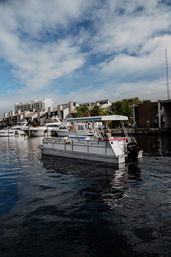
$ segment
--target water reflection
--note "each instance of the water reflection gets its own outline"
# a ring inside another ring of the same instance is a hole
[[[137,140],[139,144],[142,148],[145,154],[145,155],[156,156],[171,156],[171,137],[169,136],[163,136],[157,135],[151,136],[145,135],[141,136],[143,135],[139,136],[136,136],[136,140]]]
[[[134,162],[136,163],[127,163],[125,167],[126,168],[120,169],[115,171],[114,177],[111,182],[113,188],[122,188],[129,184],[129,182],[134,180],[136,181],[140,181],[142,180],[141,175],[141,171],[138,165],[138,162]]]
[[[89,162],[80,160],[68,159],[59,157],[47,156],[43,156],[42,161],[44,166],[49,174],[53,174],[53,177],[59,178],[59,174],[67,174],[75,178],[71,180],[75,185],[81,197],[85,198],[89,200],[98,200],[101,204],[103,210],[102,204],[108,205],[108,207],[113,208],[117,206],[117,202],[126,196],[128,190],[130,190],[133,186],[142,181],[141,174],[141,170],[139,167],[137,162],[128,163],[124,168],[116,169],[110,164],[94,162]]]

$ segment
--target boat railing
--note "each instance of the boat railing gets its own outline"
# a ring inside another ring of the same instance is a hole
[[[109,142],[107,141],[90,140],[80,139],[77,140],[65,138],[60,139],[55,139],[55,140],[51,138],[44,138],[43,140],[43,144],[47,144],[46,145],[50,144],[52,147],[53,149],[55,146],[55,144],[60,145],[64,145],[64,150],[67,150],[67,147],[68,149],[70,144],[71,148],[70,150],[74,151],[74,147],[80,147],[87,148],[87,152],[89,152],[89,148],[93,148],[106,149],[105,152],[107,155],[107,149],[111,149]]]
[[[95,154],[96,152],[107,155],[113,155],[112,151],[117,157],[118,151],[119,148],[119,154],[120,154],[125,151],[126,147],[126,143],[127,137],[121,137],[119,138],[107,138],[103,140],[95,140],[91,139],[91,140],[86,139],[56,138],[44,138],[43,141],[44,146],[48,148],[53,150],[60,149],[66,151],[72,151],[88,153],[93,153]],[[113,149],[114,144],[115,146]],[[116,150],[115,147],[117,148]]]

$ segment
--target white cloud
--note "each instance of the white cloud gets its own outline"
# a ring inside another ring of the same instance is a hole
[[[98,54],[105,53],[110,54],[114,52],[117,53],[126,50],[130,53],[137,52],[142,45],[148,40],[153,37],[158,33],[162,31],[168,31],[170,27],[170,9],[167,9],[159,4],[160,1],[156,0],[140,1],[124,1],[115,0],[117,1],[108,0],[106,3],[105,8],[96,13],[97,19],[97,33],[91,45],[96,46],[95,49]],[[141,7],[143,11],[135,11]],[[123,11],[123,15],[121,14],[121,10]]]
[[[95,88],[90,86],[86,88],[81,89],[77,91],[77,95],[75,92],[71,92],[66,95],[65,95],[59,97],[57,96],[54,100],[59,103],[68,102],[72,100],[73,101],[77,101],[80,103],[98,100],[101,99],[108,99],[112,101],[115,101],[120,100],[124,98],[138,97],[142,100],[147,99],[153,99],[151,100],[156,101],[159,99],[164,99],[167,97],[166,84],[164,81],[157,81],[159,80],[148,83],[145,81],[138,82],[122,83],[112,82],[101,87],[99,87]]]
[[[48,1],[44,0],[10,0],[0,6],[0,57],[12,66],[11,72],[16,79],[23,87],[15,92],[15,94],[8,93],[8,101],[1,99],[1,110],[7,108],[9,102],[29,100],[36,95],[36,98],[52,97],[55,102],[69,101],[71,100],[86,101],[101,98],[105,98],[116,99],[126,97],[136,96],[148,98],[158,98],[162,93],[163,87],[160,86],[165,78],[165,63],[164,50],[168,49],[168,59],[170,62],[171,56],[171,36],[169,33],[171,26],[170,16],[171,10],[171,6],[167,6],[159,0],[146,0],[142,1],[136,0],[108,0],[104,1],[94,0],[52,0]],[[79,86],[75,91],[70,87],[70,93],[57,96],[60,92],[58,86],[52,93],[50,87],[52,83],[59,85],[58,79],[65,78],[72,73],[71,84],[77,83]],[[82,83],[83,77],[87,79]],[[47,95],[43,95],[44,89]],[[47,88],[49,88],[49,93],[47,93]]]
[[[102,99],[108,99],[114,101],[120,100],[125,98],[138,97],[142,100],[147,99],[151,99],[155,101],[159,99],[166,99],[167,95],[167,87],[165,81],[159,81],[158,80],[151,82],[143,81],[126,83],[119,83],[114,81],[106,84],[100,87],[92,87],[91,85],[84,88],[80,88],[76,93],[74,90],[66,94],[60,95],[59,94],[55,95],[54,92],[49,91],[45,98],[49,98],[53,100],[54,105],[65,103],[71,101],[76,101],[80,103],[99,100]],[[44,99],[45,97],[42,91],[36,94],[28,89],[24,89],[20,91],[20,98],[18,95],[19,91],[8,96],[9,97],[4,97],[0,96],[0,111],[1,115],[6,112],[13,110],[15,103],[19,101],[26,102],[33,99]]]
[[[63,40],[57,44],[51,43],[40,46],[40,48],[36,47],[32,48],[33,47],[27,45],[25,49],[21,52],[20,50],[21,59],[17,60],[17,56],[15,56],[15,65],[16,69],[13,71],[16,76],[22,79],[22,81],[26,83],[27,86],[33,88],[38,89],[48,86],[51,81],[56,79],[62,76],[72,72],[82,66],[84,62],[84,55],[80,54],[78,48],[71,45],[69,41]]]
[[[101,61],[93,70],[106,78],[108,77],[113,79],[113,83],[117,82],[117,86],[115,87],[115,91],[118,91],[117,87],[121,88],[123,84],[129,87],[126,83],[138,81],[136,84],[137,89],[136,91],[132,84],[132,94],[137,91],[137,96],[143,96],[144,92],[143,91],[147,84],[151,85],[158,80],[158,85],[165,77],[165,49],[168,49],[168,60],[171,60],[171,36],[169,33],[171,26],[170,15],[171,11],[171,7],[167,6],[156,0],[142,1],[135,0],[131,1],[119,1],[107,0],[104,10],[100,9],[96,14],[97,20],[97,33],[91,42],[92,50],[97,55],[101,56],[106,55],[106,58]],[[156,98],[160,91],[157,86]],[[155,95],[150,91],[149,98]],[[169,68],[169,75],[171,70]]]
[[[127,54],[122,53],[115,56],[112,59],[110,58],[99,64],[99,69],[103,72],[107,74],[112,74],[116,78],[121,78],[125,79],[127,77],[128,80],[142,80],[142,77],[150,82],[150,78],[151,80],[155,79],[163,73],[163,79],[165,76],[165,49],[169,49],[168,58],[169,60],[171,57],[171,36],[167,35],[162,35],[164,36],[152,38],[146,41],[138,53],[139,54],[134,56]]]
[[[83,1],[85,0],[52,0],[48,1],[44,0],[17,0],[13,1],[13,0],[7,2],[7,5],[1,5],[1,16],[3,20],[8,16],[5,15],[9,14],[9,21],[5,21],[13,30],[18,31],[16,30],[23,31],[31,36],[37,37],[42,32],[47,28],[51,30],[56,29],[56,25],[59,26],[67,26],[69,22],[70,22],[74,19],[80,18],[86,8],[92,5],[92,0]],[[12,24],[14,20],[14,24]]]
[[[57,39],[50,42],[47,41],[43,42],[42,34],[47,27],[54,32],[56,26],[66,26],[68,22],[79,17],[90,2],[89,0],[85,5],[85,1],[71,0],[64,0],[62,1],[52,0],[50,5],[48,1],[38,1],[40,0],[32,1],[10,1],[9,4],[0,5],[0,57],[13,66],[13,70],[12,71],[16,78],[20,79],[23,85],[33,88],[40,88],[48,86],[51,81],[64,75],[72,72],[81,67],[84,63],[84,56],[80,51],[79,46],[74,46],[71,37],[69,36],[63,39]],[[41,40],[39,41],[32,37],[36,37]],[[27,35],[23,35],[24,32]]]
[[[82,66],[84,62],[84,55],[79,52],[79,48],[72,45],[69,39],[67,40],[62,40],[57,43],[49,43],[41,45],[37,44],[27,43],[21,41],[14,35],[4,31],[1,28],[1,37],[0,41],[1,55],[4,59],[13,66],[13,74],[18,78],[19,78],[24,85],[29,87],[40,88],[45,87],[53,80],[59,77],[72,72]]]

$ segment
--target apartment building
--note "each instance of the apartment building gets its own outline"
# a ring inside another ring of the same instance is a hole
[[[42,100],[33,100],[29,102],[24,103],[20,102],[21,103],[17,103],[13,106],[15,107],[15,112],[20,111],[22,112],[27,111],[47,111],[49,106],[51,108],[53,103],[51,99],[44,99]]]

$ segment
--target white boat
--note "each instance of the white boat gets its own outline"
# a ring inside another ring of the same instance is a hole
[[[61,124],[61,122],[59,121],[55,121],[57,122],[51,122],[45,123],[44,127],[45,126],[47,128],[46,133],[47,131],[47,135],[53,136],[57,136],[57,132]]]
[[[43,125],[45,126],[36,126],[38,127],[29,126],[25,127],[24,130],[27,136],[30,137],[35,137],[52,136],[57,136],[57,130],[61,123],[61,121],[57,118],[52,121],[53,122],[48,122]]]
[[[27,136],[30,137],[35,137],[52,136],[57,136],[57,132],[58,126],[57,127],[54,123],[50,124],[50,122],[47,126],[47,123],[45,126],[33,127],[31,126],[25,129],[24,130]]]
[[[9,129],[5,128],[7,129],[1,129],[0,132],[0,137],[13,137],[17,135],[15,130]]]
[[[25,135],[24,128],[26,128],[26,121],[22,122],[20,122],[17,124],[11,127],[3,129],[0,130],[0,137],[6,137],[19,136],[23,136]]]
[[[127,157],[131,157],[140,158],[142,157],[142,152],[139,148],[135,142],[131,142],[131,138],[129,138],[125,129],[123,125],[123,121],[129,118],[125,116],[115,115],[111,115],[109,116],[102,116],[67,119],[68,122],[75,122],[86,121],[95,122],[99,121],[103,122],[108,121],[121,121],[125,135],[122,137],[110,137],[109,133],[107,134],[105,130],[99,129],[101,130],[96,130],[96,137],[87,137],[81,138],[81,136],[70,136],[66,138],[44,138],[41,148],[42,154],[49,155],[80,159],[87,160],[91,160],[103,162],[115,163],[119,164],[124,163]]]
[[[29,127],[27,125],[27,121],[25,120],[22,122],[20,122],[16,124],[16,125],[11,127],[10,129],[15,131],[15,134],[19,136],[25,136],[26,135],[25,130]]]
[[[47,127],[43,126],[35,127],[29,126],[23,130],[25,131],[25,132],[28,137],[41,137],[45,136],[47,131]]]

